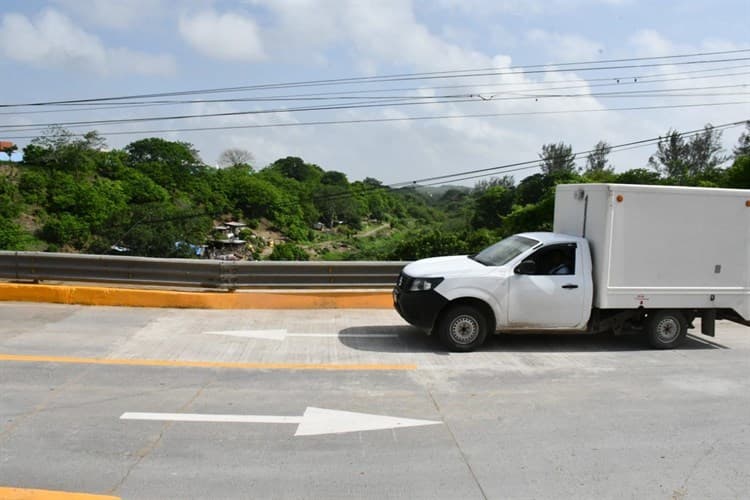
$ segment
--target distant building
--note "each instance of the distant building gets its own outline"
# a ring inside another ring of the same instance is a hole
[[[238,237],[241,230],[248,225],[241,222],[225,222],[220,224],[215,225],[213,229],[213,237],[207,241],[207,252],[203,255],[211,259],[226,260],[240,260],[243,258],[251,257],[251,252],[247,242]]]

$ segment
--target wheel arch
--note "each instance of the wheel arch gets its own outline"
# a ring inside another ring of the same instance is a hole
[[[437,317],[434,328],[437,326],[444,315],[448,310],[456,306],[463,305],[471,306],[477,308],[485,317],[488,323],[489,329],[489,333],[494,333],[497,328],[497,323],[494,311],[490,305],[485,301],[476,297],[460,297],[447,302],[441,310]]]

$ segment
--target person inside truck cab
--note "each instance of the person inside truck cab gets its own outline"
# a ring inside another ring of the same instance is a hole
[[[549,255],[549,261],[550,263],[548,272],[545,274],[556,275],[568,275],[573,274],[572,269],[564,252],[559,249],[553,249]]]

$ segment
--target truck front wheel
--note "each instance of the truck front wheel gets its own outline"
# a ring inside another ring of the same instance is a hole
[[[488,332],[488,320],[481,311],[471,305],[458,305],[450,308],[442,314],[437,326],[438,335],[445,347],[452,351],[463,352],[469,352],[479,347],[485,342]]]
[[[687,334],[687,322],[684,316],[680,311],[666,310],[662,310],[649,315],[647,328],[647,332],[651,346],[658,349],[669,349],[676,348],[684,342]]]

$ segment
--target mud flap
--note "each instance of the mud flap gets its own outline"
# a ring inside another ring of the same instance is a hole
[[[714,337],[715,335],[715,331],[716,309],[707,309],[702,311],[701,318],[701,333],[707,336]]]

